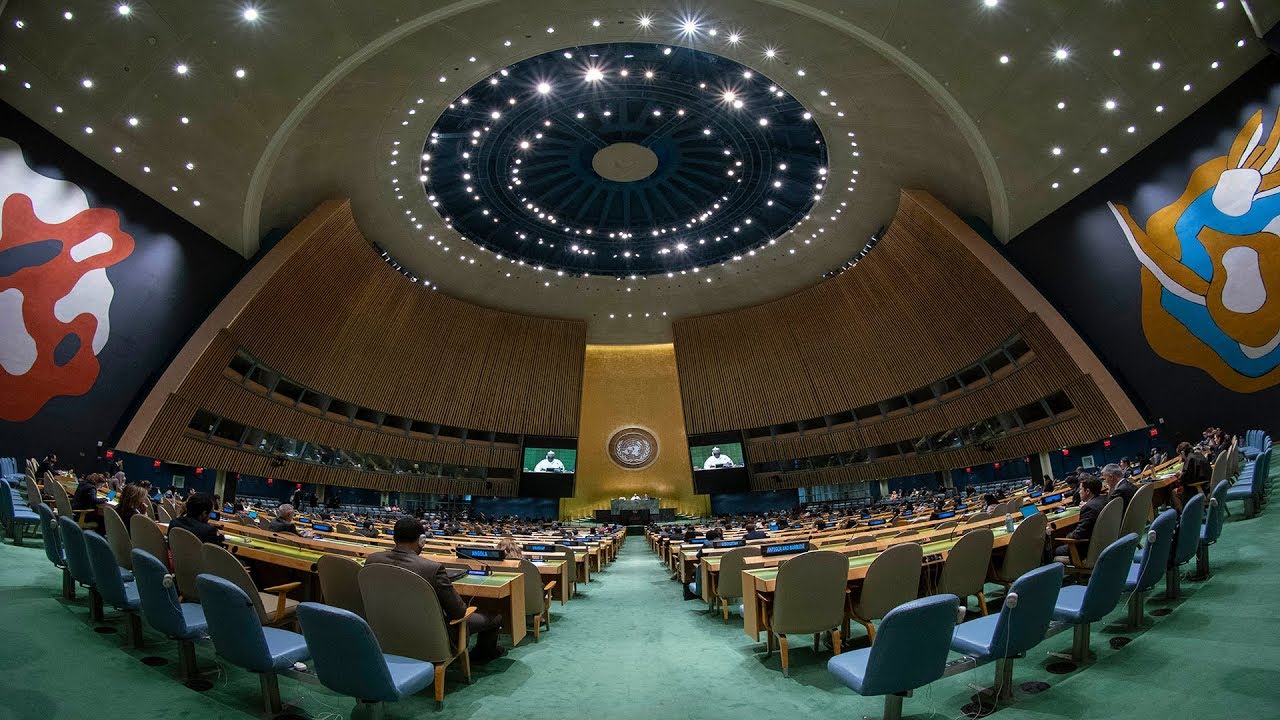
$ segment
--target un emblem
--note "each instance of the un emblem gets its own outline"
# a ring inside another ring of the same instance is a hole
[[[608,443],[609,453],[614,462],[626,469],[638,469],[648,466],[657,457],[657,440],[653,434],[641,428],[632,427],[621,430],[614,434]]]
[[[1168,361],[1203,369],[1222,385],[1242,394],[1258,391],[1280,383],[1280,167],[1280,122],[1275,123],[1263,143],[1263,115],[1260,110],[1243,127],[1226,156],[1209,160],[1194,171],[1180,199],[1150,216],[1145,230],[1136,223],[1125,206],[1108,203],[1141,267],[1143,329],[1150,347]]]

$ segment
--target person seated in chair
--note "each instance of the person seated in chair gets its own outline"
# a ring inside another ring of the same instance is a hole
[[[1080,495],[1082,502],[1077,522],[1065,538],[1083,541],[1077,545],[1077,553],[1082,557],[1088,553],[1088,544],[1098,517],[1108,501],[1104,495],[1102,482],[1097,478],[1087,475],[1080,481]],[[1066,564],[1070,563],[1070,552],[1067,543],[1055,547],[1053,560]],[[1051,522],[1045,530],[1052,538],[1055,527]]]
[[[768,537],[767,533],[761,530],[759,530],[754,522],[748,522],[745,527],[746,532],[743,536],[743,540],[750,540],[763,539]]]
[[[369,538],[375,538],[379,537],[379,533],[375,527],[373,521],[367,519],[363,521],[361,528],[355,531],[355,534]]]
[[[305,533],[298,530],[298,526],[293,523],[293,506],[287,502],[276,509],[276,519],[271,521],[271,524],[267,526],[267,530],[276,533],[289,533],[303,537],[308,537],[309,533]]]
[[[94,523],[99,533],[105,536],[105,525],[100,506],[107,501],[97,495],[99,488],[106,485],[106,478],[100,474],[94,473],[81,478],[71,499],[72,510],[90,510],[94,512],[84,515],[85,523]]]
[[[424,531],[420,521],[411,517],[403,517],[396,521],[393,530],[394,549],[373,553],[366,560],[366,565],[377,563],[391,564],[414,572],[426,580],[434,590],[447,620],[454,620],[465,616],[467,606],[453,586],[443,564],[421,556],[420,539]],[[473,664],[483,664],[505,655],[506,651],[498,645],[498,633],[504,620],[501,615],[490,615],[474,612],[466,621],[469,634],[477,636],[476,645],[469,655]]]
[[[1122,466],[1113,463],[1105,466],[1101,472],[1102,480],[1108,501],[1113,498],[1118,497],[1122,499],[1122,509],[1127,510],[1128,506],[1138,489],[1128,478]]]
[[[222,545],[224,541],[223,537],[214,526],[209,523],[210,514],[213,509],[212,497],[204,493],[194,493],[186,502],[185,512],[168,523],[170,532],[175,527],[184,529],[195,535],[201,542]]]

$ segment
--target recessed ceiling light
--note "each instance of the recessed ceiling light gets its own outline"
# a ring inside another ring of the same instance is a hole
[[[1064,47],[1060,47],[1054,50],[1054,58],[1059,61],[1063,61],[1069,58],[1069,50]]]
[[[64,19],[69,21],[73,19],[74,15],[71,11],[65,11],[63,14]]]
[[[1192,88],[1192,84],[1188,83],[1183,85],[1183,90],[1189,92]]]
[[[1151,69],[1159,71],[1162,67],[1162,61],[1156,60],[1151,63]]]
[[[1224,1],[1220,0],[1215,5],[1216,9],[1221,10],[1225,8],[1226,4]]]
[[[1237,45],[1237,47],[1243,48],[1246,44],[1246,40],[1242,38],[1242,39],[1238,40]]]
[[[767,118],[761,117],[758,122],[762,126],[767,126],[769,122]]]
[[[1009,63],[1010,59],[1008,55],[1002,55],[998,57],[1001,64],[1005,64]]]
[[[600,81],[603,77],[603,72],[598,68],[588,68],[585,79],[590,82]]]
[[[94,131],[92,127],[90,126],[85,126],[83,131],[87,134],[92,134]]]
[[[186,64],[180,63],[175,66],[175,70],[178,74],[183,75],[188,74],[189,68]]]
[[[1100,155],[1101,154],[1108,154],[1109,150],[1109,148],[1105,146],[1099,148]]]
[[[1127,127],[1126,131],[1131,134],[1135,133],[1136,131],[1136,126],[1131,125]]]
[[[122,16],[128,16],[131,12],[131,7],[126,4],[119,4],[116,9],[118,14]]]
[[[1053,189],[1057,189],[1059,187],[1059,183],[1055,181],[1056,182],[1053,182],[1051,186]]]
[[[252,22],[257,21],[260,17],[259,11],[251,6],[245,8],[242,12],[242,17],[247,21]]]
[[[731,44],[736,44],[741,41],[741,36],[735,32],[731,32],[728,36],[727,40]]]
[[[651,16],[645,15],[641,15],[637,21],[640,26],[646,28],[650,27],[652,20]]]
[[[1059,101],[1056,106],[1059,110],[1061,110],[1065,109],[1066,105],[1065,101]]]
[[[551,90],[550,83],[542,82],[537,85],[537,91],[541,94],[548,94]]]
[[[148,166],[143,165],[142,169],[144,173],[150,173],[152,169]]]
[[[547,27],[545,31],[549,34],[554,33],[555,31],[554,27]]]
[[[1113,99],[1107,99],[1104,103],[1105,109],[1110,110],[1114,110],[1117,106],[1117,102]]]
[[[185,168],[190,171],[190,170],[194,170],[195,166],[193,162],[188,162],[185,164]]]
[[[197,207],[201,206],[201,201],[198,199],[196,199],[192,201],[193,205]]]
[[[1215,60],[1210,65],[1211,69],[1216,69],[1218,68],[1220,64],[1219,62]]]
[[[994,7],[998,5],[999,0],[983,0],[984,6],[990,8]]]
[[[14,21],[15,28],[22,29],[25,27],[25,22],[20,19]]]
[[[1051,151],[1053,155],[1058,156],[1062,155],[1062,149],[1059,147],[1053,147]]]
[[[54,107],[55,111],[55,112],[60,114],[64,112],[62,106],[58,105]]]
[[[1122,54],[1122,50],[1119,48],[1114,48],[1111,54],[1115,57],[1120,57]]]
[[[243,79],[247,74],[245,69],[241,68],[237,68],[234,72],[235,77]]]
[[[1164,110],[1164,106],[1162,105],[1157,105],[1154,110],[1158,113],[1162,113]]]
[[[189,118],[186,116],[182,116],[180,119],[181,124],[185,124],[183,125],[189,124]]]
[[[1074,167],[1072,170],[1073,174],[1077,174],[1081,171],[1081,167]]]
[[[82,86],[87,89],[92,88],[94,84],[91,78],[84,78],[81,82]]]
[[[776,49],[772,48],[766,48],[764,52],[765,56],[771,59],[776,57],[777,53]]]
[[[591,23],[593,27],[600,27],[602,22],[598,19],[593,19]]]

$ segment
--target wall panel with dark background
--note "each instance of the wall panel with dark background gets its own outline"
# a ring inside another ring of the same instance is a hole
[[[1237,431],[1257,427],[1275,428],[1280,415],[1280,385],[1251,392],[1233,392],[1200,368],[1170,362],[1154,352],[1143,326],[1140,273],[1142,267],[1107,202],[1127,206],[1137,224],[1145,228],[1151,215],[1177,201],[1187,188],[1196,167],[1227,154],[1242,128],[1259,110],[1264,114],[1261,141],[1264,149],[1280,108],[1280,60],[1272,55],[1124,165],[1013,240],[1005,249],[1010,260],[1048,297],[1098,353],[1149,419],[1167,423],[1163,436],[1169,444],[1196,437],[1205,425],[1219,425]],[[1280,278],[1264,277],[1271,299],[1256,314],[1256,322],[1273,330],[1280,322]],[[1256,242],[1265,265],[1274,265],[1280,252],[1280,238],[1266,234]],[[1280,197],[1273,194],[1270,214],[1274,216]]]
[[[6,144],[5,208],[14,213],[17,201],[39,181],[28,173],[76,184],[85,194],[89,208],[108,209],[118,215],[120,229],[133,239],[132,252],[105,270],[114,292],[109,310],[110,336],[97,355],[98,371],[87,393],[57,396],[41,404],[35,399],[29,404],[40,407],[29,419],[16,412],[0,420],[0,455],[20,457],[56,450],[64,463],[83,469],[93,468],[97,442],[112,443],[127,421],[132,409],[186,338],[241,275],[246,263],[239,255],[68,146],[6,104],[0,103],[0,136],[18,145],[27,171],[17,164],[11,146]],[[24,269],[35,285],[52,281],[37,274],[56,264],[34,245],[11,247],[16,214],[6,214],[0,257],[0,291],[13,288]],[[32,396],[32,374],[12,375],[0,369],[6,393]],[[53,357],[63,364],[78,341],[64,337]],[[43,324],[56,337],[71,333],[50,317]],[[62,249],[63,253],[77,238],[66,237]],[[58,252],[55,244],[45,243],[50,252]],[[52,384],[64,383],[55,374]]]

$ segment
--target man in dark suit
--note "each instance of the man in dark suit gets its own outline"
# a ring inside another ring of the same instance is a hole
[[[1102,470],[1102,480],[1107,500],[1118,497],[1122,499],[1122,510],[1127,510],[1128,506],[1138,489],[1128,478],[1121,466],[1113,463],[1105,466]]]
[[[1079,489],[1082,502],[1077,522],[1065,538],[1083,541],[1078,544],[1078,553],[1082,556],[1088,552],[1088,543],[1098,518],[1107,501],[1102,492],[1102,483],[1097,477],[1085,476],[1080,482]],[[1061,562],[1069,562],[1070,553],[1067,544],[1056,546],[1054,553],[1054,559]],[[1046,530],[1052,536],[1054,528],[1052,522]]]
[[[393,537],[396,546],[391,550],[371,554],[366,560],[366,564],[381,563],[389,564],[409,570],[424,578],[434,589],[445,616],[449,621],[464,617],[467,606],[453,586],[443,564],[421,556],[420,539],[424,532],[420,522],[413,517],[401,517],[394,526]],[[475,648],[469,653],[472,664],[483,664],[505,655],[506,651],[498,645],[498,633],[504,619],[499,615],[486,615],[476,611],[467,620],[468,633],[477,637]]]
[[[754,522],[746,524],[745,529],[744,540],[748,540],[763,539],[768,537],[767,533],[758,530]]]
[[[183,515],[172,519],[168,527],[170,532],[174,528],[181,528],[194,534],[201,542],[222,545],[224,538],[213,525],[209,524],[210,514],[213,509],[212,497],[204,493],[194,493],[187,499]]]
[[[295,510],[293,506],[287,503],[279,506],[276,511],[276,518],[271,521],[268,527],[269,531],[275,533],[284,533],[298,535],[305,537],[309,535],[300,531],[294,522]]]

